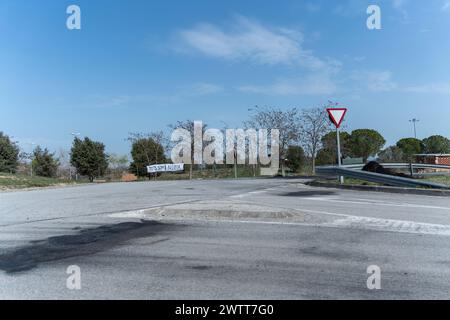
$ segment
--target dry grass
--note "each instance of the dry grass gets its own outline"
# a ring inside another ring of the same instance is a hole
[[[73,184],[78,183],[78,182],[71,181],[62,179],[42,177],[37,176],[19,175],[14,174],[0,173],[0,190],[20,189],[27,188],[44,187],[57,186],[61,186]]]

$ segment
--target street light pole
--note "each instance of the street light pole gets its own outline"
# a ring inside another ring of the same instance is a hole
[[[416,123],[421,121],[418,119],[414,118],[408,121],[412,123],[413,123],[414,131],[414,136],[417,140],[417,136]]]
[[[237,163],[237,152],[235,149],[234,154],[234,178],[236,179],[238,178]]]

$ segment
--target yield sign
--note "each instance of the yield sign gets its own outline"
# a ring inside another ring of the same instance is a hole
[[[347,108],[328,108],[327,111],[333,123],[335,124],[336,128],[340,128],[341,125],[347,111]]]

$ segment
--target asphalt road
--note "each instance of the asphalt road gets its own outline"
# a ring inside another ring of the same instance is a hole
[[[313,188],[304,185],[301,180],[255,179],[245,180],[147,182],[142,183],[93,185],[64,188],[0,193],[0,299],[294,299],[450,299],[450,198]],[[81,271],[81,290],[68,290],[66,269],[72,265],[79,266]],[[367,266],[376,265],[381,268],[381,290],[367,289]]]

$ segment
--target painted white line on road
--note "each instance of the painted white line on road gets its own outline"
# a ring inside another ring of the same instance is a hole
[[[121,212],[110,214],[109,213],[108,217],[113,218],[127,218],[140,219],[144,219],[149,217],[149,213],[145,213],[149,210],[147,209],[143,210],[139,210],[131,211]]]
[[[319,223],[309,223],[282,221],[239,220],[221,219],[209,219],[182,217],[173,217],[175,218],[148,215],[145,210],[139,210],[119,213],[108,215],[113,218],[129,218],[146,219],[150,218],[161,221],[191,221],[214,222],[240,223],[253,224],[282,225],[302,226],[323,227],[351,229],[369,230],[385,232],[391,232],[445,236],[450,236],[450,225],[431,224],[404,220],[384,219],[368,217],[364,217],[312,210],[300,210],[298,209],[294,211],[301,213],[307,213],[327,215],[333,216],[338,218],[331,222]]]
[[[231,198],[243,198],[249,195],[247,194],[238,194],[240,195],[235,195],[229,197]]]
[[[271,225],[309,227],[318,227],[351,229],[368,230],[384,232],[391,232],[415,234],[433,235],[442,236],[450,236],[450,226],[433,224],[419,223],[408,221],[357,217],[355,216],[347,219],[340,219],[330,223],[306,223],[266,221],[248,220],[211,219],[184,219],[181,221],[192,221],[206,223],[210,222],[219,223],[250,224]],[[159,219],[162,221],[180,221],[177,219]]]
[[[242,198],[254,195],[266,193],[269,190],[258,190],[260,191],[255,191],[249,192],[242,194],[230,196],[230,198]]]
[[[279,185],[281,186],[277,186],[268,188],[261,190],[253,191],[241,194],[233,195],[229,196],[229,198],[243,198],[248,197],[253,195],[264,194],[271,191],[277,191],[281,188],[287,188],[291,186],[287,185]]]
[[[305,213],[320,214],[334,216],[338,216],[342,218],[328,223],[318,224],[322,226],[339,227],[357,229],[367,229],[371,230],[395,232],[408,233],[422,234],[437,235],[450,236],[450,225],[433,224],[403,220],[387,219],[368,217],[355,216],[315,210],[297,209],[296,211]]]
[[[450,236],[450,226],[444,225],[421,223],[410,221],[395,220],[353,216],[342,219],[339,219],[327,225],[355,229],[366,229],[384,231],[405,233],[409,233],[433,235]]]
[[[348,203],[352,204],[373,205],[381,206],[400,207],[414,208],[427,209],[450,210],[450,207],[433,206],[425,205],[412,204],[402,203],[392,203],[377,201],[362,201],[344,200],[336,198],[328,197],[305,197],[300,199],[304,200],[317,201],[337,203]]]

